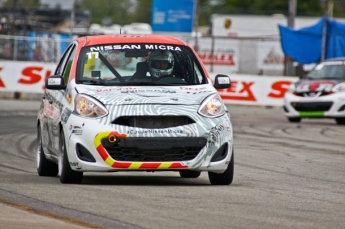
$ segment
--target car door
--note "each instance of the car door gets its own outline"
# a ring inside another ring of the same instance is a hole
[[[58,157],[59,149],[60,122],[61,111],[65,98],[66,90],[52,90],[46,89],[44,97],[44,115],[43,132],[47,137],[46,145],[44,146],[53,157]],[[64,80],[64,84],[67,85],[70,74],[71,67],[74,57],[76,44],[71,44],[66,50],[59,63],[53,75],[58,75],[63,76]],[[46,130],[48,132],[44,133]]]

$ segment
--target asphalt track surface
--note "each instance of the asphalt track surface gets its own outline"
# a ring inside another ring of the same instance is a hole
[[[157,228],[262,228],[266,229],[287,228],[310,228],[314,229],[325,228],[344,228],[345,222],[345,126],[337,125],[333,119],[312,119],[304,120],[300,123],[288,123],[279,108],[228,105],[234,128],[235,156],[235,176],[232,186],[213,186],[209,184],[207,173],[203,173],[198,179],[183,179],[176,173],[163,172],[159,173],[85,173],[82,185],[62,185],[57,177],[39,177],[36,172],[35,149],[36,132],[35,127],[35,118],[39,105],[39,101],[0,100],[0,228],[8,229],[35,228]]]

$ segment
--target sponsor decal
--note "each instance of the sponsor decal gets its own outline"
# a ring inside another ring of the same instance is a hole
[[[173,90],[163,89],[135,89],[131,90],[121,91],[121,93],[143,93],[143,92],[147,93],[147,92],[151,93],[155,92],[153,93],[175,93],[177,92]]]
[[[115,90],[111,88],[103,88],[99,89],[96,89],[95,92],[99,93],[103,93],[115,91],[120,90],[120,87],[119,89],[115,89]]]
[[[218,139],[220,135],[220,133],[224,131],[225,129],[226,128],[222,125],[221,124],[218,128],[217,126],[211,128],[210,132],[209,133],[208,142],[210,145],[214,145],[215,143]]]
[[[58,119],[59,117],[60,112],[59,111],[53,104],[50,104],[48,100],[44,100],[44,108],[43,110],[44,116],[53,118],[54,119]]]
[[[70,162],[70,166],[75,167],[77,169],[82,169],[82,167],[80,163],[78,162]]]
[[[181,86],[180,89],[182,90],[193,91],[206,90],[206,87],[187,87]]]
[[[84,130],[74,130],[76,129],[72,130],[72,134],[78,135],[82,135],[83,131]]]
[[[235,100],[252,101],[256,101],[256,99],[253,92],[251,87],[254,85],[254,82],[238,81],[232,81],[232,82],[229,88],[227,89],[222,89],[218,90],[220,93],[222,98],[226,100]],[[226,94],[223,93],[223,94],[220,92],[226,92]],[[228,93],[233,93],[233,95],[232,95]]]
[[[81,127],[80,126],[76,126],[70,125],[69,129],[71,130],[74,129],[81,129]]]
[[[319,80],[317,81],[311,81],[303,82],[298,85],[295,91],[300,93],[303,92],[316,92],[321,91],[330,92],[335,84],[333,81],[325,80]]]
[[[66,99],[68,104],[71,104],[72,100],[72,94],[70,93],[68,93]]]
[[[284,98],[284,96],[289,86],[292,82],[290,81],[276,81],[278,82],[274,82],[271,87],[272,90],[268,93],[268,97],[277,98]]]
[[[206,87],[185,87],[181,86],[180,89],[183,91],[187,91],[187,94],[193,94],[208,93],[213,91],[208,91],[207,92]]]
[[[6,88],[4,87],[6,87],[1,78],[0,79],[0,87]],[[0,72],[2,69],[2,67],[0,67]]]
[[[67,123],[68,120],[72,112],[70,109],[66,108],[65,108],[62,113],[61,117],[61,121],[63,124]]]
[[[44,67],[27,67],[22,70],[22,76],[18,81],[18,83],[23,84],[28,84],[28,85],[37,83],[41,81],[43,77],[42,77],[40,73],[42,72],[43,68]],[[46,80],[51,74],[51,70],[46,70],[44,80]],[[42,89],[45,89],[45,85],[44,86],[43,84]]]
[[[212,64],[217,65],[222,65],[235,66],[234,55],[233,53],[210,53],[204,52],[206,53],[200,52],[198,52],[198,54],[203,63],[203,64],[208,65]]]
[[[148,44],[125,44],[121,45],[108,45],[92,47],[90,49],[91,52],[103,51],[118,50],[149,50],[147,51],[156,50],[160,50],[179,51],[183,51],[177,46],[168,45]],[[95,54],[95,58],[98,58],[98,54],[96,52]]]
[[[83,131],[80,126],[76,126],[70,125],[69,129],[72,130],[72,134],[78,135],[82,135]]]
[[[128,129],[127,134],[166,134],[164,133],[173,134],[177,134],[175,133],[182,134],[183,132],[184,131],[177,129],[163,129],[165,130],[161,129],[159,129],[153,130],[155,129],[150,129],[148,130],[129,130]]]
[[[280,53],[278,53],[273,49],[275,48],[271,49],[267,56],[263,61],[264,64],[280,64],[284,63],[284,56],[280,55]]]
[[[229,29],[230,28],[232,23],[231,19],[227,18],[225,19],[224,20],[224,28]]]
[[[68,104],[71,104],[72,102],[73,97],[71,91],[72,90],[69,85],[68,87],[64,96],[65,96],[66,99]]]
[[[214,91],[187,91],[187,94],[197,94],[206,93],[210,93]]]
[[[95,92],[100,93],[114,92],[119,91],[128,91],[137,90],[137,88],[133,87],[121,87],[119,88],[103,88],[99,89],[99,88],[95,90]]]

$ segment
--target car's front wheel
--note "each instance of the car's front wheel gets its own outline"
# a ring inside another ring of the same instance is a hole
[[[42,145],[42,138],[41,129],[39,125],[37,128],[37,150],[36,154],[37,170],[39,176],[57,176],[58,172],[58,166],[57,164],[46,159],[46,157],[45,157]]]
[[[72,170],[69,163],[68,156],[66,150],[65,137],[63,131],[61,129],[59,147],[60,145],[60,151],[58,163],[60,179],[61,183],[72,183],[77,184],[81,183],[83,176],[83,172],[79,172]]]
[[[297,123],[301,121],[301,118],[299,117],[288,117],[289,122]]]
[[[220,173],[208,172],[209,180],[212,185],[229,185],[232,183],[234,174],[234,152],[232,152],[231,161],[230,161],[227,169],[222,173]]]
[[[199,171],[191,171],[187,170],[185,171],[180,171],[179,173],[182,178],[196,178],[200,176],[201,172]]]

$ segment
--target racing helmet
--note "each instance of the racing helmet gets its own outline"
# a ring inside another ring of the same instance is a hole
[[[151,76],[158,77],[165,75],[169,75],[172,74],[173,69],[174,65],[174,58],[171,52],[169,51],[153,51],[148,58],[149,72],[150,70]],[[166,64],[165,63],[166,68],[163,69],[159,67],[159,63],[161,62],[165,62]]]

